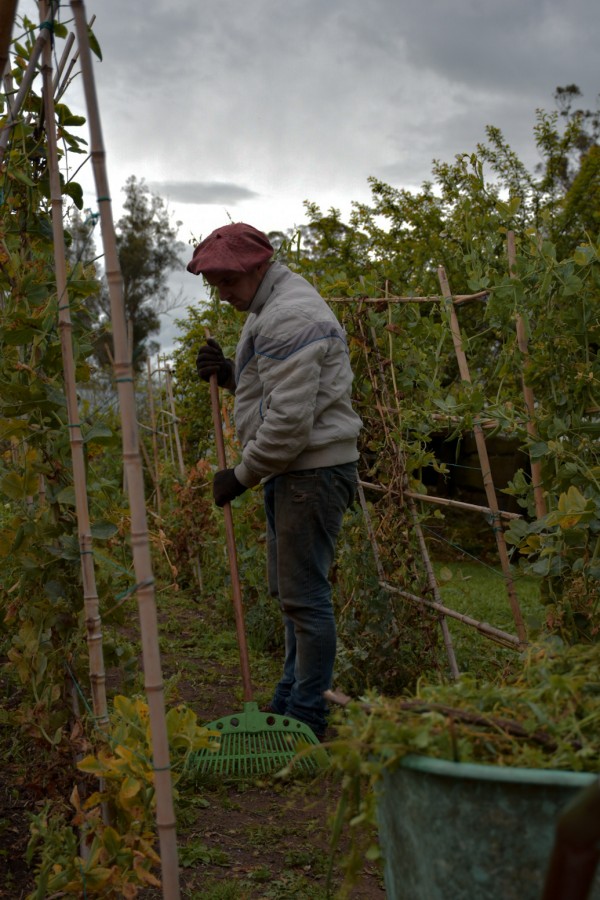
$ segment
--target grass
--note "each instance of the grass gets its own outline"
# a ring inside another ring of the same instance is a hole
[[[461,561],[436,565],[436,575],[442,600],[445,606],[514,635],[516,631],[503,574],[499,567],[494,567],[475,561]],[[503,647],[472,628],[448,616],[447,620],[460,671],[491,680],[495,679],[513,667],[518,657],[518,651]],[[533,635],[541,628],[543,616],[540,601],[539,580],[516,573],[514,577],[515,590],[526,625]]]

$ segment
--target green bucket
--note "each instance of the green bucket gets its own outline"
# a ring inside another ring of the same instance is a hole
[[[385,773],[379,793],[377,807],[380,842],[385,864],[384,873],[388,900],[540,900],[552,849],[556,819],[566,804],[598,777],[593,774],[460,763],[418,756],[407,756],[394,771]],[[596,873],[589,900],[600,900],[600,874]]]

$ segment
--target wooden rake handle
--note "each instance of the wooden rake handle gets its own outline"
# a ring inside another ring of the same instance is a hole
[[[249,702],[253,700],[243,609],[241,589],[237,561],[237,556],[232,512],[230,502],[223,505],[226,534],[227,551],[231,576],[232,596],[240,661],[244,701]],[[227,468],[217,377],[216,373],[210,377],[210,388],[211,406],[217,453],[217,459],[220,470]],[[210,332],[206,329],[206,336],[210,338]]]

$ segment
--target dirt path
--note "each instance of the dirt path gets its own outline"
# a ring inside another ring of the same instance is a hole
[[[331,818],[336,808],[340,787],[330,775],[308,776],[289,781],[274,777],[234,781],[205,775],[181,784],[176,805],[181,891],[183,900],[321,900],[341,896],[343,847],[333,858],[331,892],[326,892],[331,862]],[[224,621],[214,607],[201,607],[182,594],[170,597],[159,612],[161,655],[168,705],[184,702],[194,710],[202,724],[243,708],[234,625]],[[3,749],[8,756],[0,773],[0,899],[23,900],[34,888],[33,870],[23,859],[29,837],[29,815],[39,813],[47,800],[67,805],[73,778],[72,759],[58,757],[54,765],[30,758],[10,761],[10,735],[5,728],[1,734]],[[268,699],[280,663],[277,658],[250,652],[256,698],[260,705]],[[380,869],[377,863],[365,866],[361,878],[346,896],[360,900],[382,900],[385,896]],[[127,638],[136,643],[136,611],[133,603]],[[145,900],[162,900],[162,891],[147,889],[137,895]],[[109,681],[112,693],[119,690],[119,677],[111,671]],[[11,704],[6,686],[5,707]]]
[[[331,864],[331,819],[337,806],[339,787],[329,775],[292,781],[270,778],[235,782],[204,776],[190,789],[184,789],[178,805],[178,832],[183,896],[192,900],[277,900],[287,898],[326,900],[327,875]],[[219,631],[219,640],[205,640],[206,634],[215,634],[214,610],[200,610],[179,601],[175,613],[162,621],[165,632],[174,642],[166,641],[163,656],[164,677],[177,681],[177,695],[196,711],[200,722],[208,722],[243,708],[234,630]],[[348,896],[360,900],[382,900],[385,894],[379,865],[368,865]],[[268,698],[278,661],[251,653],[254,688],[259,703]],[[343,880],[340,863],[343,850],[336,853],[333,864],[332,897],[338,895]]]

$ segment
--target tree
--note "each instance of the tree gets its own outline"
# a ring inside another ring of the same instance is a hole
[[[178,223],[172,223],[170,215],[163,199],[150,191],[143,180],[139,181],[131,175],[124,188],[125,195],[124,214],[116,224],[119,259],[123,281],[125,311],[131,333],[134,369],[141,370],[148,356],[158,349],[158,344],[151,338],[160,332],[160,315],[177,306],[177,298],[172,296],[168,283],[169,273],[182,267],[183,244],[177,240]],[[112,342],[105,329],[110,319],[110,306],[108,293],[105,286],[89,308],[94,320],[96,356],[101,364],[107,365],[112,355]]]
[[[576,177],[584,159],[593,147],[597,145],[600,138],[600,108],[593,110],[573,109],[574,100],[582,95],[578,85],[573,84],[562,87],[557,87],[554,96],[559,118],[564,122],[564,128],[559,141],[555,139],[550,145],[555,152],[548,152],[547,159],[537,167],[548,177],[559,181],[564,193],[568,191]]]

